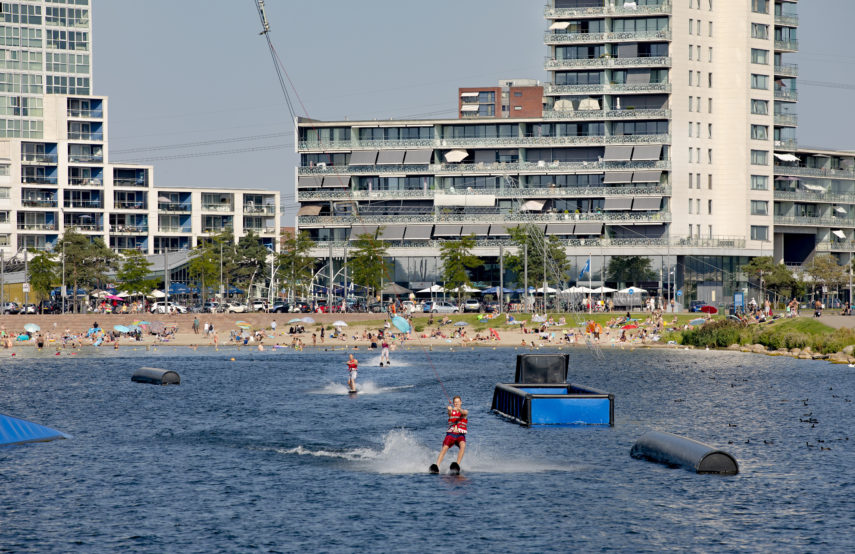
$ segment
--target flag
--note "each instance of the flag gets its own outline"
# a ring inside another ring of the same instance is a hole
[[[585,266],[582,270],[579,275],[579,279],[583,279],[584,274],[590,271],[590,265],[591,261],[589,257]]]

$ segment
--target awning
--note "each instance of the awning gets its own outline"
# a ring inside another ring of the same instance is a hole
[[[840,206],[836,206],[834,209],[837,213],[846,214],[847,214],[847,210],[844,208]]]
[[[323,179],[323,188],[348,188],[350,185],[350,176],[328,176]]]
[[[318,216],[322,208],[322,205],[308,204],[300,207],[298,211],[298,216]]]
[[[373,237],[376,233],[378,226],[376,225],[354,225],[351,229],[350,236],[350,240],[357,240],[363,235],[367,234]]]
[[[439,194],[434,197],[434,206],[459,206],[482,207],[491,207],[495,205],[496,199],[495,195],[457,194],[453,195],[449,194]]]
[[[632,205],[632,197],[620,197],[616,198],[605,198],[604,211],[627,211],[631,209]]]
[[[454,163],[458,163],[464,160],[468,155],[468,150],[456,149],[445,153],[444,157],[447,162]]]
[[[644,171],[636,171],[633,175],[632,183],[659,183],[662,175],[662,171],[654,170],[646,170]]]
[[[350,165],[353,166],[366,166],[375,165],[378,154],[378,150],[369,150],[367,151],[355,151],[351,154]]]
[[[841,230],[832,230],[832,234],[841,239],[845,239],[845,233]]]
[[[633,201],[632,211],[659,211],[661,204],[662,197],[636,197]]]
[[[575,225],[574,234],[577,235],[598,235],[602,234],[603,223],[596,222],[598,223],[578,223]]]
[[[405,165],[427,165],[431,163],[433,155],[433,150],[406,150]]]
[[[474,92],[465,92],[461,93],[461,97],[468,98],[478,97],[480,93],[476,91]]]
[[[480,107],[479,104],[464,104],[461,108],[462,113],[463,112],[475,112],[479,111]]]
[[[376,165],[399,165],[403,164],[406,151],[402,150],[380,150]]]
[[[570,235],[574,234],[575,224],[567,223],[561,223],[557,224],[548,224],[546,232],[547,235]]]
[[[570,22],[568,21],[556,21],[548,28],[551,30],[565,30],[570,26]]]
[[[505,236],[509,236],[507,229],[507,225],[503,224],[493,224],[490,226],[489,237]]]
[[[521,211],[542,211],[545,205],[546,201],[540,200],[528,200],[521,206]]]
[[[792,154],[782,154],[774,153],[774,157],[778,159],[779,160],[787,162],[796,162],[800,161],[798,157]]]
[[[378,238],[381,240],[402,240],[404,236],[405,229],[406,225],[389,225],[385,226],[382,226]]]
[[[630,161],[632,156],[633,146],[617,145],[607,145],[604,152],[603,161]]]
[[[322,176],[298,176],[298,188],[321,188],[322,184]]]
[[[603,184],[627,183],[631,183],[633,174],[632,172],[622,171],[616,172],[605,172]]]
[[[826,192],[826,189],[824,187],[807,183],[802,183],[802,186],[806,189],[811,191],[820,192]]]
[[[632,160],[643,161],[657,161],[661,158],[662,145],[641,145],[635,146],[632,156]]]
[[[460,237],[461,233],[461,224],[440,224],[435,226],[434,231],[434,236],[439,237]]]
[[[431,232],[434,226],[428,225],[416,225],[412,226],[408,225],[405,230],[404,239],[407,240],[429,240],[431,237]]]
[[[477,236],[487,236],[489,233],[489,224],[472,224],[468,225],[463,225],[461,231],[461,235],[464,236],[474,235]]]

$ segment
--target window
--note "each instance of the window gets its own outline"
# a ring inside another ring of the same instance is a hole
[[[709,47],[708,51],[709,57],[708,61],[711,63],[713,62],[713,47]]]
[[[751,165],[768,165],[768,152],[759,150],[751,150]]]
[[[693,55],[694,47],[693,45],[689,45],[689,55],[688,57],[690,61],[693,59]]]
[[[708,74],[708,87],[711,88],[713,87],[713,74],[714,73],[710,72]]]
[[[691,147],[689,147],[688,152],[688,161],[689,163],[693,163],[693,148]]]
[[[712,128],[713,130],[713,124],[711,123],[709,123],[707,127],[708,133],[708,137],[706,138],[712,139],[712,135],[713,133]]]
[[[689,28],[688,32],[690,36],[692,33],[693,35],[694,21],[693,19],[689,19]]]
[[[751,88],[759,90],[768,90],[769,86],[768,84],[769,78],[767,75],[751,74]]]
[[[688,105],[688,111],[691,112],[693,111],[693,96],[689,96]]]
[[[9,212],[7,211],[0,211],[0,224],[4,224],[9,223]]]
[[[708,158],[708,164],[712,164],[713,162],[713,151],[711,148],[707,150]]]
[[[757,115],[768,115],[768,100],[751,99],[751,113]]]
[[[5,199],[9,199],[10,197],[10,190],[12,190],[8,187],[0,187],[0,200]]]
[[[751,138],[754,140],[768,140],[768,126],[758,125],[751,125]]]
[[[751,175],[751,190],[768,190],[769,177],[762,175]]]
[[[764,65],[768,65],[769,51],[764,49],[759,49],[751,48],[751,63]]]
[[[696,150],[696,161],[697,163],[701,163],[701,151],[700,147],[697,147]]]
[[[693,178],[693,174],[690,172],[688,175],[688,188],[690,189],[692,188]]]
[[[10,174],[10,164],[0,164],[0,176],[9,176]]]
[[[696,179],[696,187],[697,189],[701,189],[701,174],[699,173],[695,175]]]
[[[696,212],[699,216],[701,213],[701,199],[696,199]],[[698,229],[698,233],[699,235],[699,231]]]
[[[688,122],[688,135],[691,139],[692,136],[693,124],[690,120],[690,122]]]
[[[693,199],[689,198],[688,201],[688,213],[692,215],[692,211]]]
[[[768,0],[752,0],[752,10],[754,13],[769,14],[768,8],[769,8]]]
[[[712,214],[713,201],[714,200],[710,199],[708,201],[708,214]]]
[[[764,24],[752,23],[751,32],[751,38],[764,40],[768,40],[769,36],[769,26]]]
[[[712,113],[713,111],[713,100],[714,99],[710,98],[708,100],[708,113]]]
[[[691,70],[689,70],[689,77],[688,84],[689,86],[693,86],[693,80],[694,72]]]
[[[709,29],[708,33],[711,38],[713,35],[713,23],[711,20],[709,23]]]
[[[768,241],[768,226],[751,226],[750,229],[751,240],[764,241]]]
[[[751,215],[755,215],[764,216],[768,215],[768,202],[766,201],[751,200]]]
[[[700,87],[701,85],[701,71],[697,71],[696,73],[697,81],[697,86]]]
[[[523,96],[522,92],[518,91],[515,91],[514,94],[515,97],[521,97]]]
[[[712,190],[713,186],[713,176],[712,174],[708,174],[708,189],[711,190]]]

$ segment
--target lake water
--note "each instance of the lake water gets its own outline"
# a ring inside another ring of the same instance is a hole
[[[586,349],[571,350],[571,380],[616,395],[614,428],[524,428],[489,413],[494,384],[513,380],[516,349],[394,352],[390,368],[377,368],[378,354],[360,352],[359,395],[346,394],[346,352],[201,350],[169,347],[151,351],[12,358],[0,351],[0,411],[70,433],[73,439],[0,449],[0,551],[319,551],[439,551],[503,552],[588,551],[851,551],[855,546],[855,473],[850,468],[855,440],[855,367],[729,352],[603,350],[602,360]],[[637,438],[651,428],[681,434],[724,449],[737,457],[741,473],[730,477],[700,475],[630,458],[629,450]],[[444,437],[446,400],[434,369],[451,395],[459,393],[470,412],[470,434],[461,477],[426,474]],[[140,365],[176,369],[183,378],[179,388],[132,384],[130,376]]]

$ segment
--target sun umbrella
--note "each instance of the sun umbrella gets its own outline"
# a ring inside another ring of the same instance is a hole
[[[407,333],[411,330],[409,322],[401,316],[396,316],[392,318],[392,324],[402,332]]]
[[[701,307],[699,311],[704,313],[711,314],[715,314],[719,311],[714,306],[706,305]]]
[[[469,325],[467,322],[463,321],[459,321],[454,324],[456,326],[460,326],[460,327]]]
[[[121,325],[114,325],[113,329],[118,332],[121,333],[126,333],[130,332],[130,330],[127,326]]]
[[[150,325],[150,322],[146,321],[138,320],[133,322],[133,325],[143,326],[144,325]]]
[[[117,295],[116,295],[109,294],[104,297],[107,299],[119,301],[124,301],[124,298]]]
[[[298,323],[304,322],[303,321],[303,320],[299,318],[295,318],[288,321],[289,324]]]
[[[419,293],[430,293],[445,292],[445,289],[440,285],[435,284],[430,287],[417,291]]]
[[[706,320],[702,318],[696,318],[698,319],[691,320],[689,323],[690,325],[695,326],[702,325],[706,323]]]
[[[29,324],[24,325],[24,329],[28,332],[33,333],[40,331],[40,326],[36,324],[32,323],[27,323]]]
[[[335,327],[346,327],[349,325],[345,322],[340,320],[338,320],[332,323],[332,325]]]
[[[305,317],[301,319],[302,322],[308,324],[314,324],[315,322],[315,320],[313,318],[309,317]]]
[[[235,325],[242,328],[250,328],[251,326],[251,324],[245,321],[239,321],[235,322]]]

